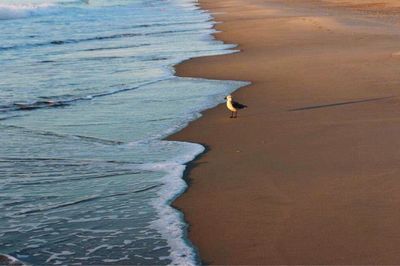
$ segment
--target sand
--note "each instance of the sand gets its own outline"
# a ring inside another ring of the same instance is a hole
[[[209,149],[190,165],[187,175],[191,187],[173,204],[182,210],[190,226],[189,238],[198,248],[203,262],[212,264],[400,264],[400,33],[395,6],[378,4],[391,1],[358,1],[200,0],[201,7],[213,12],[220,31],[215,37],[226,42],[239,44],[240,53],[192,59],[177,66],[177,74],[182,76],[249,81],[253,83],[234,93],[234,99],[250,106],[235,119],[229,119],[230,114],[223,104],[205,112],[203,117],[169,139],[202,143]],[[374,2],[373,6],[363,4]]]

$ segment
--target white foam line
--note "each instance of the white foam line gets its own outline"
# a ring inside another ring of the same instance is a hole
[[[170,265],[197,265],[199,259],[196,251],[192,245],[187,239],[186,233],[187,231],[187,225],[184,221],[182,213],[170,206],[173,200],[174,200],[186,190],[187,186],[186,182],[182,179],[186,166],[183,164],[191,161],[205,150],[203,146],[199,144],[190,143],[186,143],[186,145],[190,146],[190,152],[186,153],[183,157],[177,159],[176,162],[143,165],[143,170],[160,171],[167,173],[161,180],[164,184],[158,192],[158,197],[151,203],[157,212],[159,218],[150,224],[150,228],[151,228],[159,232],[171,248],[169,259],[172,261]]]

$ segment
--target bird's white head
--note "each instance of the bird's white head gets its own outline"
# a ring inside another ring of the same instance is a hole
[[[233,96],[229,95],[225,98],[229,101],[232,101],[232,97]]]

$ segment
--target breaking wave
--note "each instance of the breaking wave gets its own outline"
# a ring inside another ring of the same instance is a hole
[[[31,16],[45,14],[53,11],[55,7],[54,4],[50,3],[44,3],[40,4],[0,4],[0,20],[4,20],[17,19],[29,17]]]

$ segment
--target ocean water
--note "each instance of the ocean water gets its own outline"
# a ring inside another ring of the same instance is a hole
[[[187,265],[200,263],[195,249],[186,237],[187,226],[181,213],[170,206],[171,201],[184,191],[186,185],[181,176],[187,163],[204,150],[200,144],[166,141],[162,139],[200,116],[199,112],[223,101],[223,97],[244,84],[240,82],[197,79],[175,77],[173,67],[177,63],[193,57],[229,53],[233,52],[235,47],[212,39],[213,23],[209,14],[198,8],[194,0],[56,0],[52,1],[0,0],[0,253],[7,254],[32,265]]]

